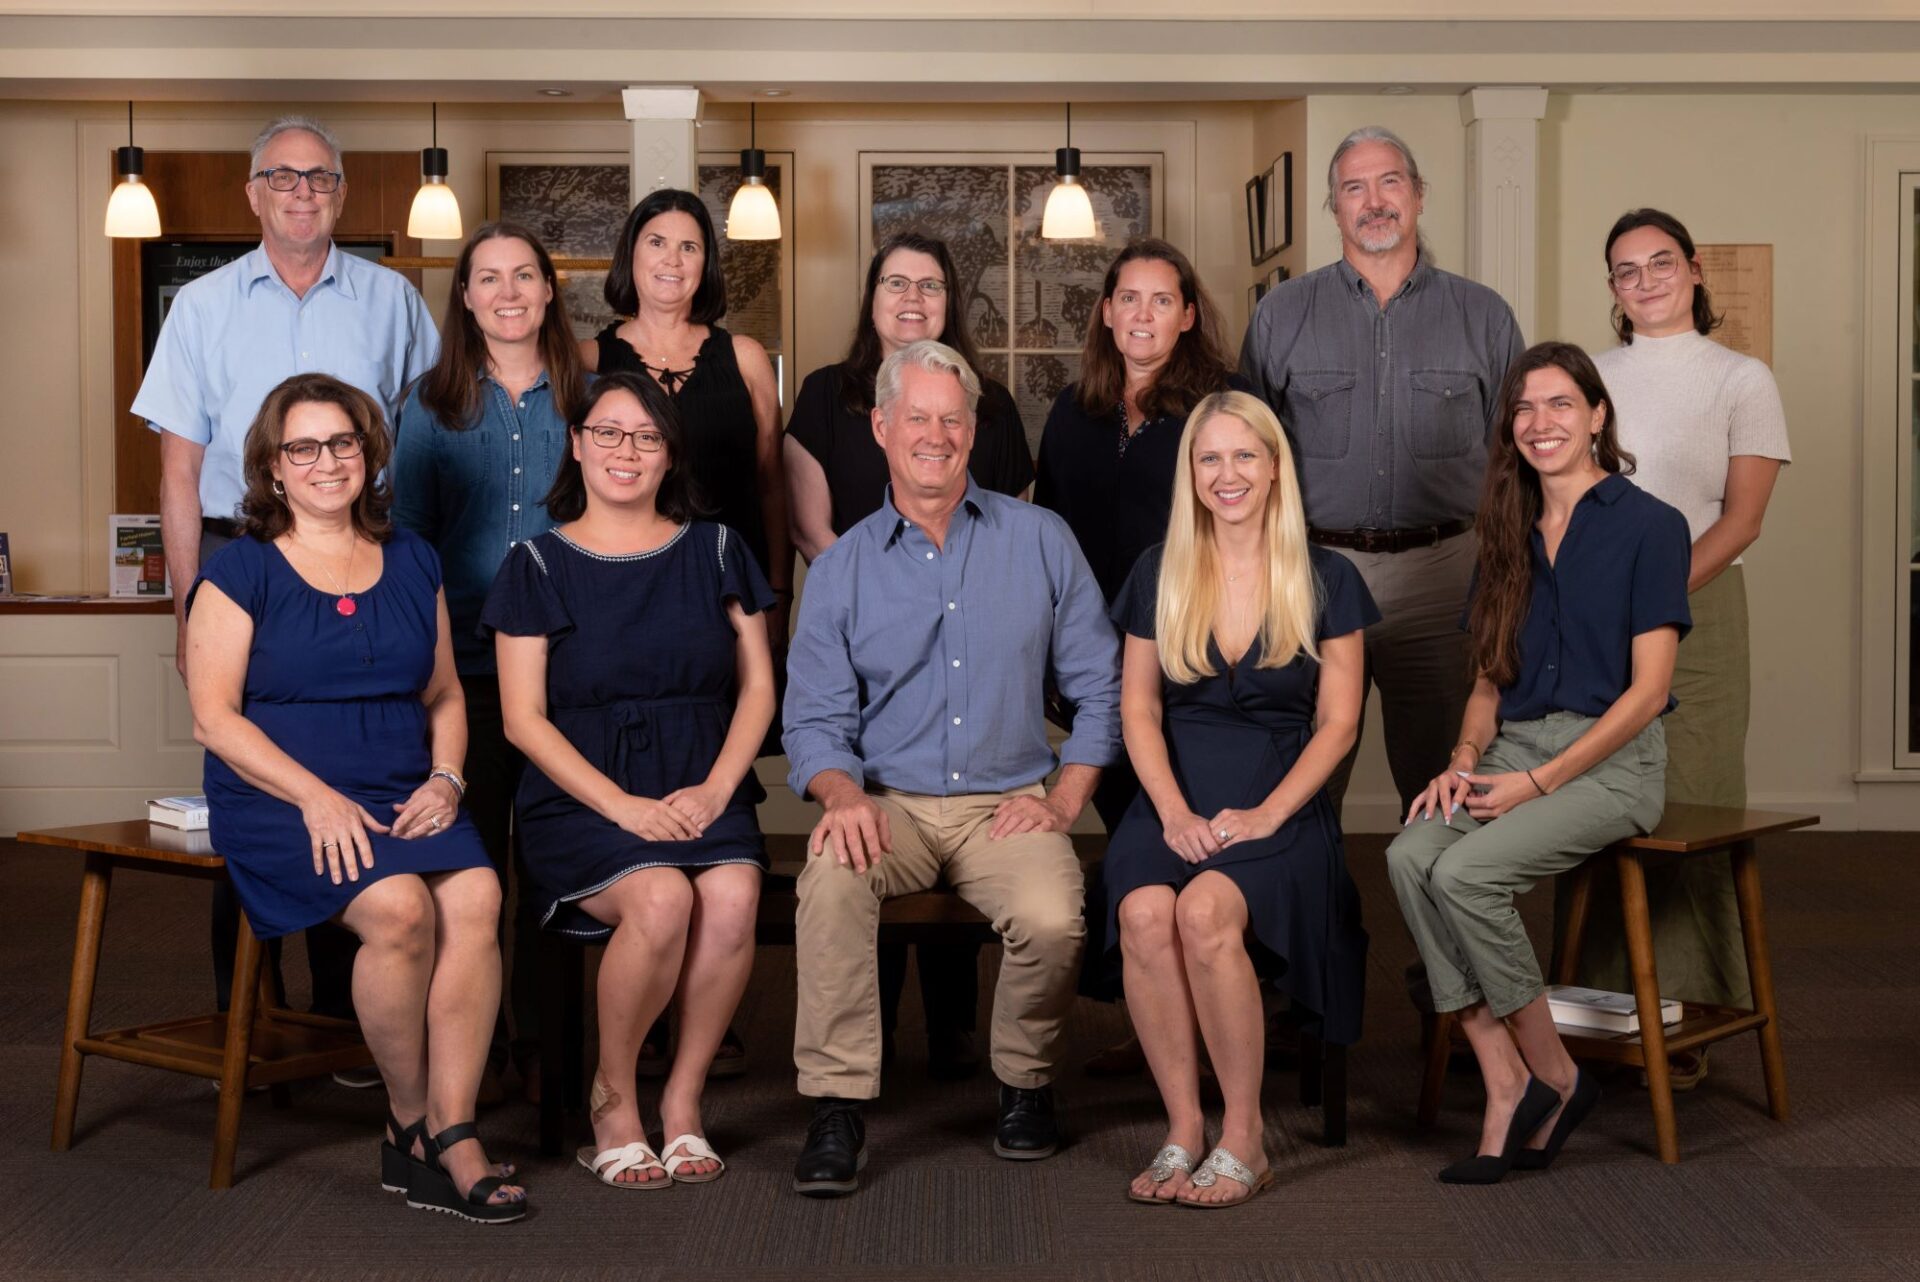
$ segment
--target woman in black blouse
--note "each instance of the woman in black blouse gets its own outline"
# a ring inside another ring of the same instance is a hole
[[[1019,412],[1006,386],[984,375],[966,327],[952,259],[944,241],[910,232],[892,237],[877,250],[868,268],[856,334],[844,361],[810,372],[800,389],[787,430],[785,457],[794,543],[809,561],[881,505],[887,480],[885,456],[874,438],[871,417],[875,374],[884,357],[914,341],[934,338],[956,349],[980,378],[982,387],[970,473],[981,487],[1016,496],[1034,482],[1033,466]]]
[[[980,378],[981,390],[969,474],[983,488],[1018,496],[1032,484],[1034,472],[1022,421],[1008,388],[983,374],[965,324],[951,254],[943,241],[910,231],[890,238],[875,252],[868,269],[855,336],[844,361],[809,373],[796,399],[784,448],[794,543],[809,563],[855,524],[881,507],[888,479],[887,459],[873,435],[874,380],[885,357],[913,342],[934,338],[956,349]],[[972,1040],[978,1004],[977,944],[919,945],[919,973],[927,1026],[930,1074],[945,1079],[969,1077],[979,1064]],[[890,1057],[906,967],[906,946],[888,943],[879,949],[884,1044]]]
[[[1085,340],[1080,381],[1066,387],[1056,399],[1041,435],[1035,502],[1060,514],[1072,529],[1108,601],[1112,602],[1142,552],[1166,539],[1179,443],[1187,415],[1204,397],[1239,385],[1221,341],[1217,312],[1185,254],[1164,240],[1144,238],[1131,242],[1111,264]],[[1095,804],[1110,829],[1132,798],[1118,797],[1111,814],[1096,795]]]

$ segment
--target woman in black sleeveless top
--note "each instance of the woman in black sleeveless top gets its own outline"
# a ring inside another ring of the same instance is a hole
[[[654,378],[676,401],[694,482],[713,519],[737,532],[756,558],[776,597],[767,619],[777,678],[783,678],[791,595],[792,558],[781,447],[778,383],[770,360],[758,341],[729,333],[717,324],[726,311],[725,287],[712,220],[697,194],[665,187],[650,193],[632,209],[616,242],[604,295],[610,307],[625,318],[581,345],[583,363],[594,373],[637,372]],[[666,1072],[669,1031],[664,1013],[641,1046],[640,1073],[650,1076]],[[708,1076],[728,1078],[745,1070],[745,1049],[730,1025]],[[778,714],[763,752],[778,752]]]
[[[790,593],[791,553],[781,455],[778,386],[771,362],[757,340],[729,333],[717,324],[726,309],[725,290],[711,219],[698,196],[675,188],[653,191],[634,207],[621,232],[604,290],[608,304],[626,318],[581,345],[584,362],[595,372],[633,371],[653,376],[675,399],[687,437],[692,474],[715,520],[735,530],[754,554],[779,599],[768,620],[776,649],[784,648]]]

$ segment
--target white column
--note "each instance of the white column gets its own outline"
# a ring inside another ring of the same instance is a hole
[[[633,128],[631,190],[636,201],[651,191],[666,187],[697,191],[697,129],[702,103],[699,89],[680,86],[636,86],[623,89],[623,109]]]
[[[1526,340],[1537,340],[1539,122],[1546,110],[1548,91],[1538,87],[1478,87],[1463,94],[1459,101],[1463,124],[1467,127],[1467,275],[1501,293],[1513,310]]]

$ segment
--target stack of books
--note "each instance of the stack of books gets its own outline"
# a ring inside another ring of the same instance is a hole
[[[205,830],[208,826],[207,799],[203,794],[165,797],[149,801],[149,821],[153,823],[184,830]]]
[[[1550,1011],[1556,1023],[1610,1032],[1634,1034],[1641,1030],[1635,995],[1566,985],[1553,985],[1548,988]],[[1660,1005],[1662,1026],[1676,1023],[1681,1019],[1682,1003],[1676,1000],[1662,998]]]

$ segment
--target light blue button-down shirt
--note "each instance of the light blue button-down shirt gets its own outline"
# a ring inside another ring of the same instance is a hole
[[[788,658],[784,745],[790,760],[789,784],[799,796],[822,770],[841,769],[857,782],[935,796],[1002,792],[1041,781],[1055,766],[1044,722],[1044,683],[1050,669],[1062,695],[1077,706],[1072,733],[1060,749],[1060,763],[1109,766],[1119,754],[1119,648],[1097,584],[1069,528],[1056,514],[970,484],[940,547],[887,501],[824,552],[810,567]]]
[[[300,298],[278,278],[262,246],[185,286],[173,302],[132,410],[155,430],[169,432],[207,447],[198,483],[203,516],[234,517],[244,492],[242,459],[245,436],[268,391],[295,373],[318,372],[333,375],[376,398],[391,424],[407,386],[436,361],[439,337],[418,291],[400,274],[332,247],[317,283]]]

